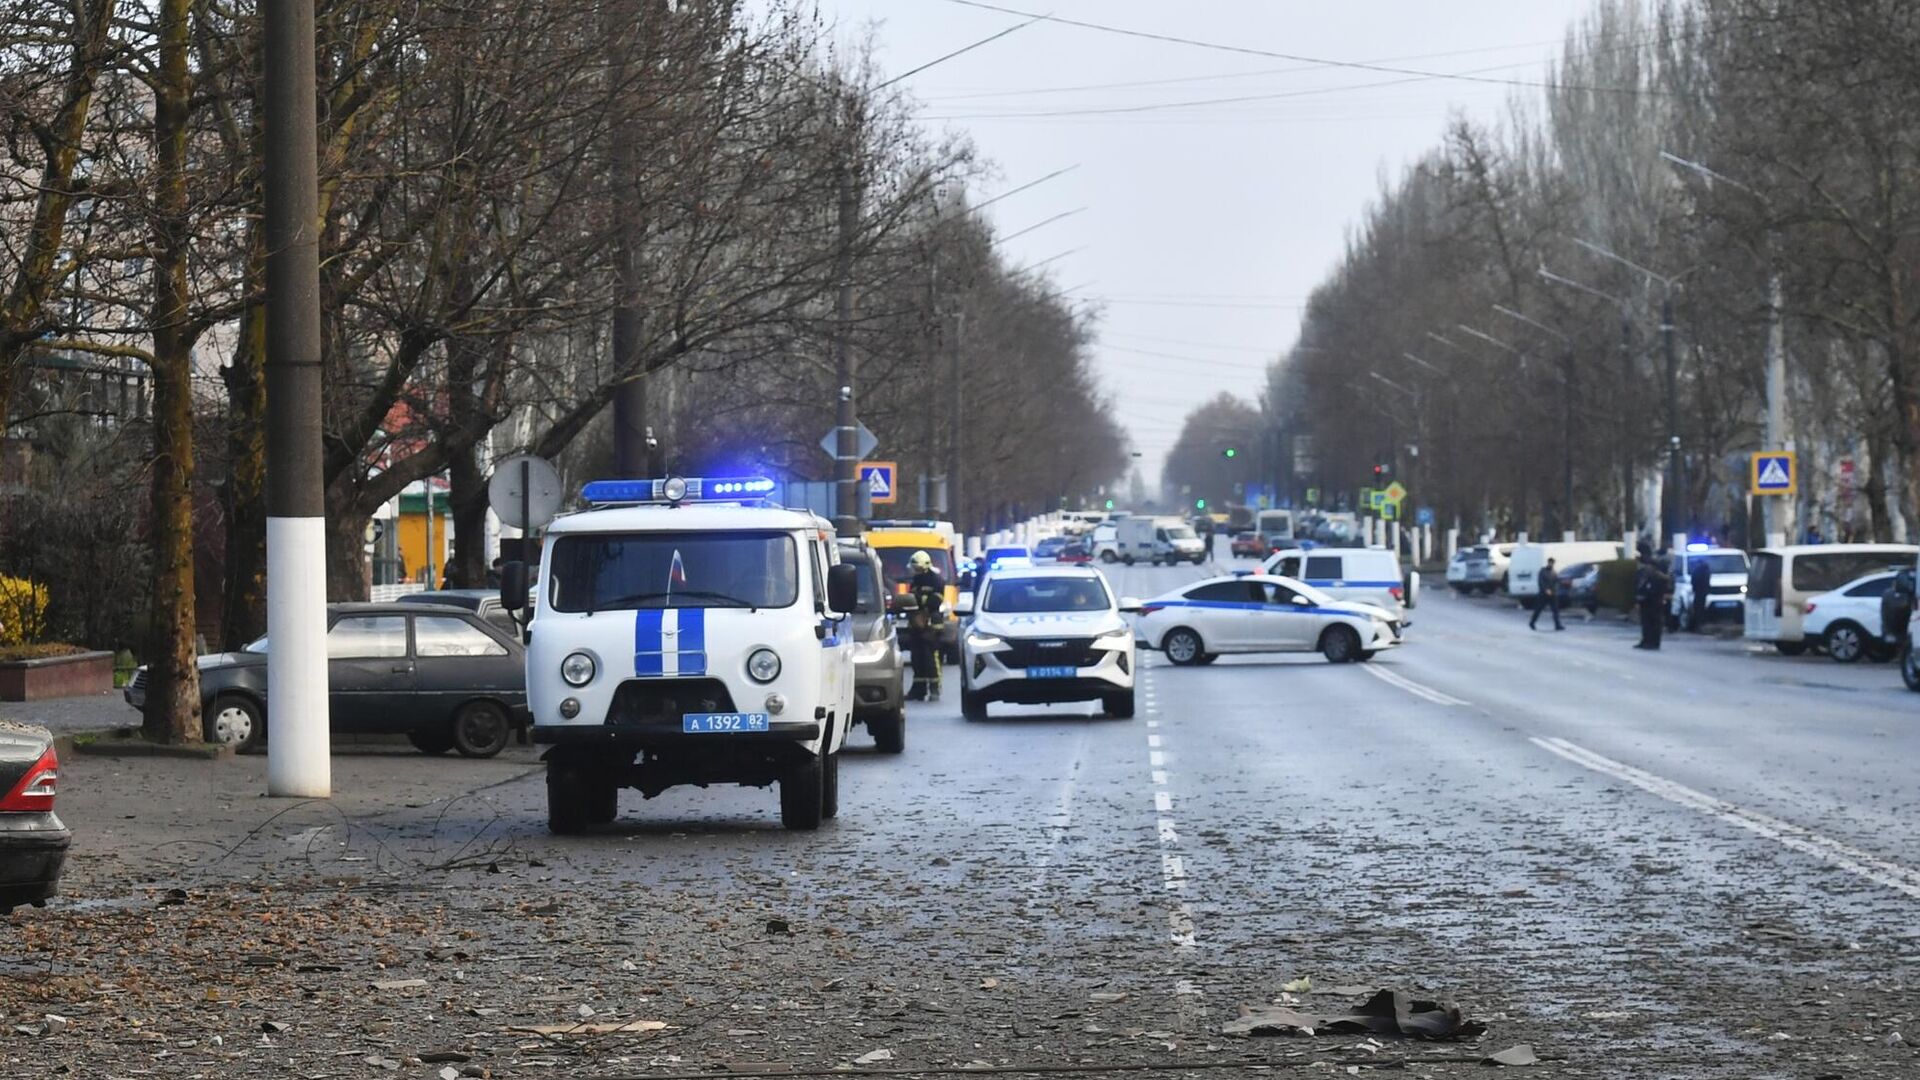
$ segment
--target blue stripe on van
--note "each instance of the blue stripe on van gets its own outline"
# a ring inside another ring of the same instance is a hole
[[[664,612],[660,609],[643,609],[636,610],[635,643],[635,677],[658,677],[664,673],[663,637],[662,630]]]

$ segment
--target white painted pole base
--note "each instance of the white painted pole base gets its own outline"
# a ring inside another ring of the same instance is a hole
[[[325,798],[331,795],[331,772],[328,691],[325,534],[324,518],[269,518],[267,523],[268,573],[268,795],[276,797]]]

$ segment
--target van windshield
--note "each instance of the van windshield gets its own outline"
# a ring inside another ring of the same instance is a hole
[[[1688,559],[1688,573],[1698,572],[1703,566],[1707,572],[1713,574],[1739,574],[1748,572],[1747,562],[1744,556],[1736,554],[1714,554],[1694,556]]]
[[[1186,525],[1171,525],[1164,530],[1168,537],[1173,540],[1196,539],[1197,535],[1194,529]]]
[[[664,532],[563,535],[554,545],[548,588],[552,609],[563,612],[633,609],[694,608],[782,608],[797,602],[800,582],[796,544],[788,534],[777,532],[674,533]]]
[[[942,546],[930,545],[923,548],[900,546],[881,546],[874,548],[881,559],[886,580],[890,583],[901,584],[909,582],[914,574],[909,565],[912,555],[917,551],[924,550],[932,560],[934,570],[949,584],[955,583],[956,575],[951,550]]]

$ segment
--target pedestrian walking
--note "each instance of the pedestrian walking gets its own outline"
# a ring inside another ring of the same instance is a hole
[[[1206,557],[1209,562],[1215,561],[1215,541],[1218,530],[1211,519],[1207,519],[1204,524],[1205,548]]]
[[[1539,594],[1529,624],[1530,630],[1538,628],[1537,623],[1543,611],[1551,611],[1554,631],[1564,631],[1560,613],[1561,601],[1555,559],[1548,558],[1538,574]]]
[[[1635,648],[1656,651],[1660,649],[1663,633],[1667,599],[1671,595],[1672,579],[1656,560],[1649,545],[1643,542],[1639,548],[1639,567],[1636,571],[1634,593],[1640,612],[1642,635]]]

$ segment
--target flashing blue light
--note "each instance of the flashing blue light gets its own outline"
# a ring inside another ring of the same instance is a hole
[[[1690,552],[1702,552],[1711,550],[1713,546],[1709,543],[1699,542],[1689,542],[1687,546],[1686,550]]]
[[[774,480],[758,477],[718,479],[683,478],[684,496],[677,500],[669,497],[667,479],[591,481],[582,487],[582,498],[589,503],[599,505],[692,502],[707,500],[730,501],[756,500],[771,495],[778,487]]]

